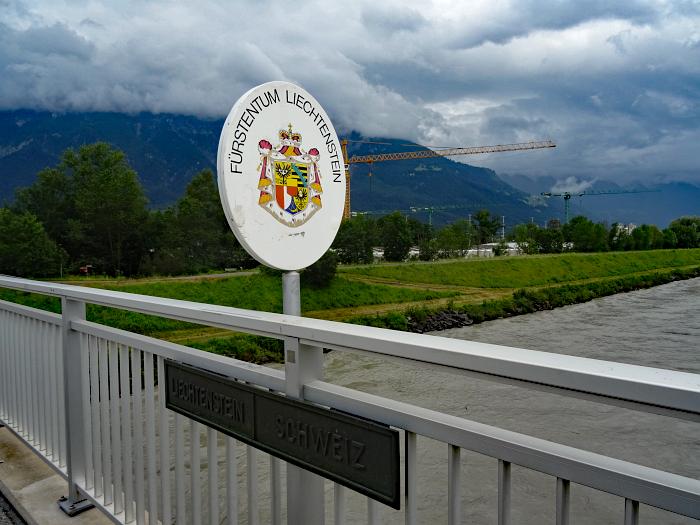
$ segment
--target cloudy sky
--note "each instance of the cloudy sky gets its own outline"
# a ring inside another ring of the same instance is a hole
[[[355,129],[368,136],[400,137],[435,146],[485,145],[552,138],[558,149],[464,159],[503,172],[577,180],[610,179],[622,182],[668,180],[700,181],[700,4],[699,0],[657,1],[436,0],[431,2],[359,0],[354,2],[318,1],[121,1],[105,2],[46,0],[26,1],[0,0],[0,109],[30,108],[63,111],[169,112],[223,118],[235,100],[250,87],[271,80],[288,80],[302,85],[324,105],[341,133]]]

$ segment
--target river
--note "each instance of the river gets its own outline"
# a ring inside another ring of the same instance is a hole
[[[333,352],[326,355],[325,376],[329,382],[388,397],[488,424],[694,478],[700,478],[700,424],[470,377],[447,371],[367,355]],[[436,333],[441,336],[696,373],[700,373],[700,278],[594,300],[592,302]],[[462,455],[462,515],[464,523],[485,524],[496,523],[497,461],[465,450]],[[425,438],[419,438],[418,455],[419,523],[445,523],[447,510],[447,446]],[[554,522],[555,478],[514,466],[512,478],[513,524],[534,525]],[[622,523],[624,499],[572,484],[572,523],[597,525]],[[641,524],[681,524],[697,522],[641,505]],[[362,499],[352,496],[348,523],[361,523],[365,518]],[[382,523],[402,523],[400,514],[382,508]]]

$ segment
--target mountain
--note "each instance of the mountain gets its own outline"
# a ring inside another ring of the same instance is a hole
[[[68,113],[62,114],[28,111],[7,111],[0,114],[0,201],[10,199],[16,187],[31,184],[37,172],[58,162],[63,150],[99,141],[105,141],[124,151],[131,165],[138,173],[153,206],[162,207],[175,201],[181,194],[188,181],[202,168],[215,168],[217,144],[223,121],[204,120],[177,115],[144,113],[133,115],[114,113]]]
[[[31,184],[39,170],[57,164],[64,149],[98,141],[105,141],[124,151],[130,163],[140,176],[152,206],[163,207],[175,201],[182,193],[189,180],[203,168],[215,169],[217,147],[223,120],[205,120],[182,115],[139,113],[134,115],[115,113],[53,113],[22,110],[0,112],[0,202],[11,200],[15,188]],[[377,163],[372,165],[372,177],[368,177],[368,165],[355,164],[352,168],[352,208],[358,211],[407,210],[413,207],[433,208],[433,222],[439,224],[463,217],[485,207],[496,215],[504,215],[508,224],[529,220],[533,216],[540,222],[544,210],[527,205],[528,195],[499,179],[494,171],[442,158]],[[354,140],[369,140],[374,143],[350,142],[349,156],[423,149],[417,145],[401,140],[380,138],[364,139],[356,133],[349,137]],[[428,220],[424,211],[418,218]]]
[[[578,183],[576,188],[567,188],[565,184],[551,177],[533,178],[522,175],[511,175],[499,174],[499,178],[522,191],[531,194],[531,202],[538,206],[547,219],[553,217],[563,219],[564,213],[563,199],[559,197],[545,198],[539,196],[542,191],[560,192],[565,191],[576,191],[597,192],[612,191],[631,192],[622,194],[573,196],[570,201],[570,216],[583,215],[597,221],[642,224],[654,224],[662,228],[667,226],[673,220],[682,216],[700,216],[700,186],[686,182],[675,182],[648,184],[635,184],[621,185],[611,181],[599,180],[589,183]]]

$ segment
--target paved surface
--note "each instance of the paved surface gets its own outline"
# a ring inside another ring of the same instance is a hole
[[[67,517],[58,507],[57,500],[66,493],[67,485],[64,479],[58,475],[41,459],[6,428],[0,428],[0,487],[0,491],[15,508],[21,519],[13,521],[5,518],[4,505],[0,502],[0,525],[18,524],[39,525],[111,525],[111,521],[98,510],[93,509],[73,518]]]

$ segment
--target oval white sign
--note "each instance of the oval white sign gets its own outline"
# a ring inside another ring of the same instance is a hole
[[[300,87],[287,82],[276,81],[261,85],[247,92],[235,103],[226,120],[220,137],[217,162],[219,192],[226,217],[237,239],[246,250],[261,263],[282,270],[299,270],[312,264],[322,256],[331,245],[342,219],[346,191],[345,168],[339,140],[327,114],[313,96]]]

